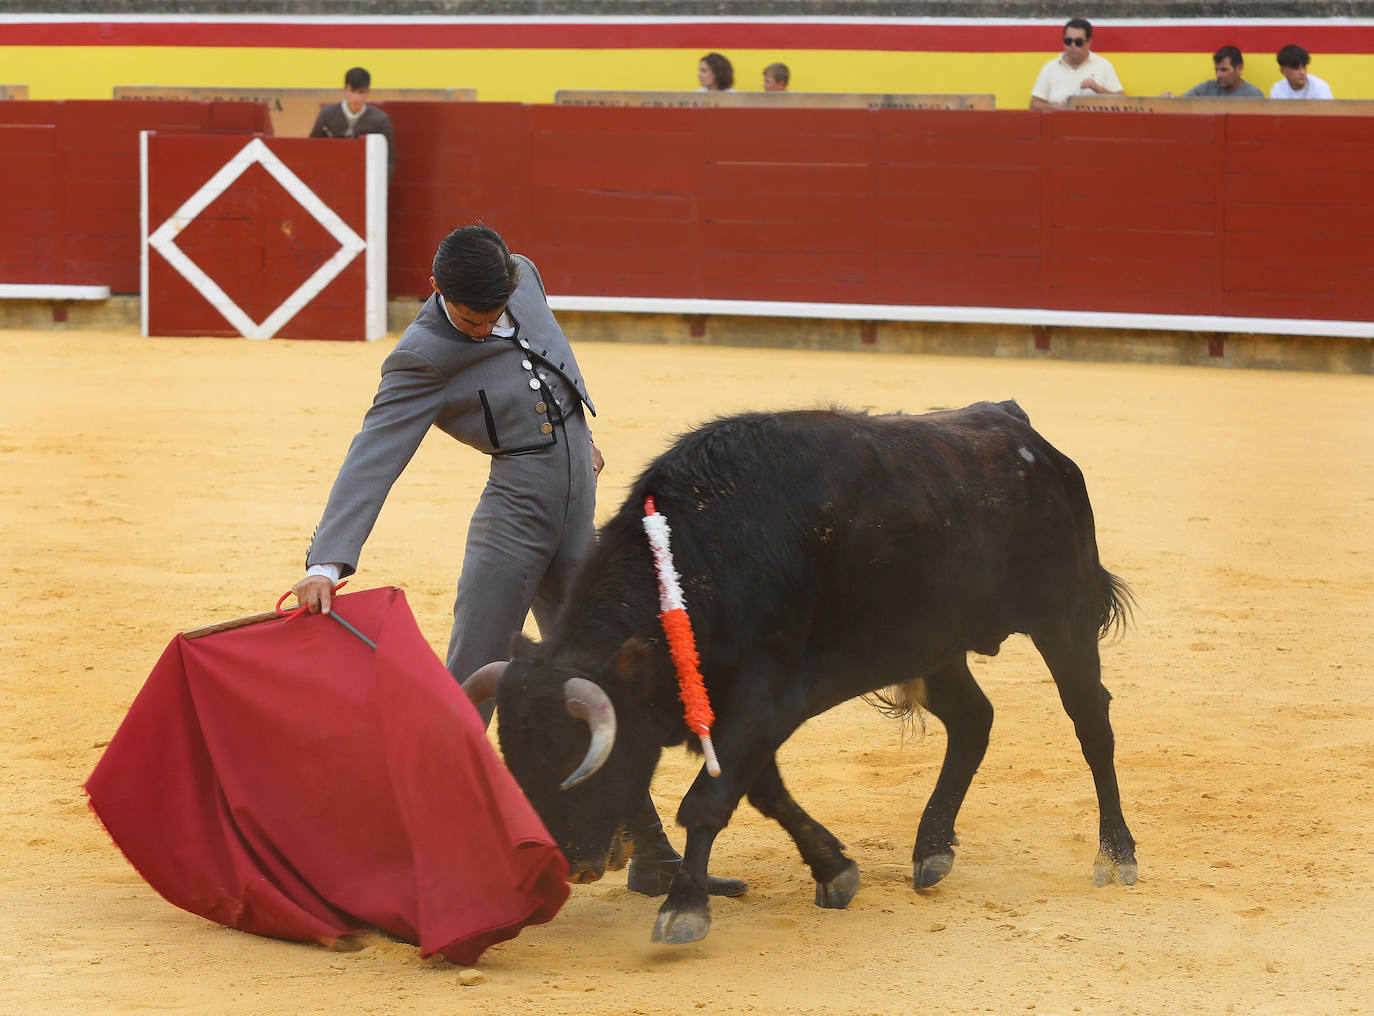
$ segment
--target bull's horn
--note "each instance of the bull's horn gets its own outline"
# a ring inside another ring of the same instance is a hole
[[[484,665],[463,681],[461,687],[475,705],[479,705],[495,697],[499,682],[508,664],[508,661],[498,661]]]
[[[570,678],[564,684],[564,698],[569,713],[587,722],[590,729],[590,744],[585,757],[573,773],[560,785],[560,789],[570,789],[591,776],[604,764],[612,750],[616,734],[616,719],[614,707],[603,689],[586,678]]]

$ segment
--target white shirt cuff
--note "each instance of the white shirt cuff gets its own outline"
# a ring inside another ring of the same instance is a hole
[[[306,573],[308,577],[316,575],[323,576],[329,579],[332,585],[337,585],[340,579],[341,567],[337,564],[327,563],[309,566]]]

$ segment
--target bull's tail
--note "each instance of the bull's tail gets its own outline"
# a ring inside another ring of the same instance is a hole
[[[1132,618],[1136,602],[1134,596],[1129,587],[1123,580],[1099,566],[1099,577],[1101,585],[1102,597],[1099,610],[1098,627],[1101,638],[1121,635]]]
[[[864,700],[888,717],[901,720],[904,740],[918,734],[925,735],[925,711],[927,707],[927,691],[924,679],[914,679],[903,683],[886,687],[863,696]]]

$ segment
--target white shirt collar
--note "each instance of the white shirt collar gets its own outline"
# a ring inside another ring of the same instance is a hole
[[[497,320],[490,334],[495,337],[502,338],[511,338],[515,333],[515,327],[509,316],[508,310],[504,310]],[[440,306],[451,325],[461,332],[449,313],[446,300],[436,293]],[[474,339],[474,341],[484,341],[481,339]]]
[[[1067,68],[1071,71],[1077,71],[1087,67],[1092,61],[1095,55],[1093,51],[1089,50],[1083,62],[1076,67],[1070,65],[1064,57],[1063,53],[1060,54],[1059,61],[1061,65]]]

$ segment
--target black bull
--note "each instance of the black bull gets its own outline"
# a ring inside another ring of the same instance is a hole
[[[803,722],[848,699],[885,688],[939,717],[949,735],[942,768],[920,822],[912,854],[914,887],[931,887],[952,870],[956,815],[987,747],[994,711],[967,668],[966,653],[994,654],[1008,634],[1029,634],[1053,676],[1096,785],[1101,820],[1094,883],[1136,881],[1135,845],[1121,811],[1106,690],[1100,680],[1098,640],[1126,617],[1130,592],[1099,564],[1092,514],[1081,471],[1034,430],[1018,405],[1006,402],[918,416],[870,416],[839,411],[756,413],[718,420],[684,436],[644,471],[617,515],[605,525],[573,596],[542,645],[522,643],[510,663],[486,666],[467,683],[475,698],[496,694],[504,759],[567,856],[573,881],[592,881],[622,858],[624,830],[642,803],[664,746],[700,743],[685,727],[675,672],[659,622],[655,566],[641,525],[645,497],[650,494],[672,528],[671,542],[716,719],[712,733],[722,772],[716,779],[699,772],[676,816],[687,832],[684,864],[672,883],[653,930],[654,941],[694,942],[710,930],[706,882],[710,849],[742,797],[789,832],[816,881],[816,905],[843,909],[858,891],[858,869],[835,837],[794,802],[778,773],[776,751]]]

